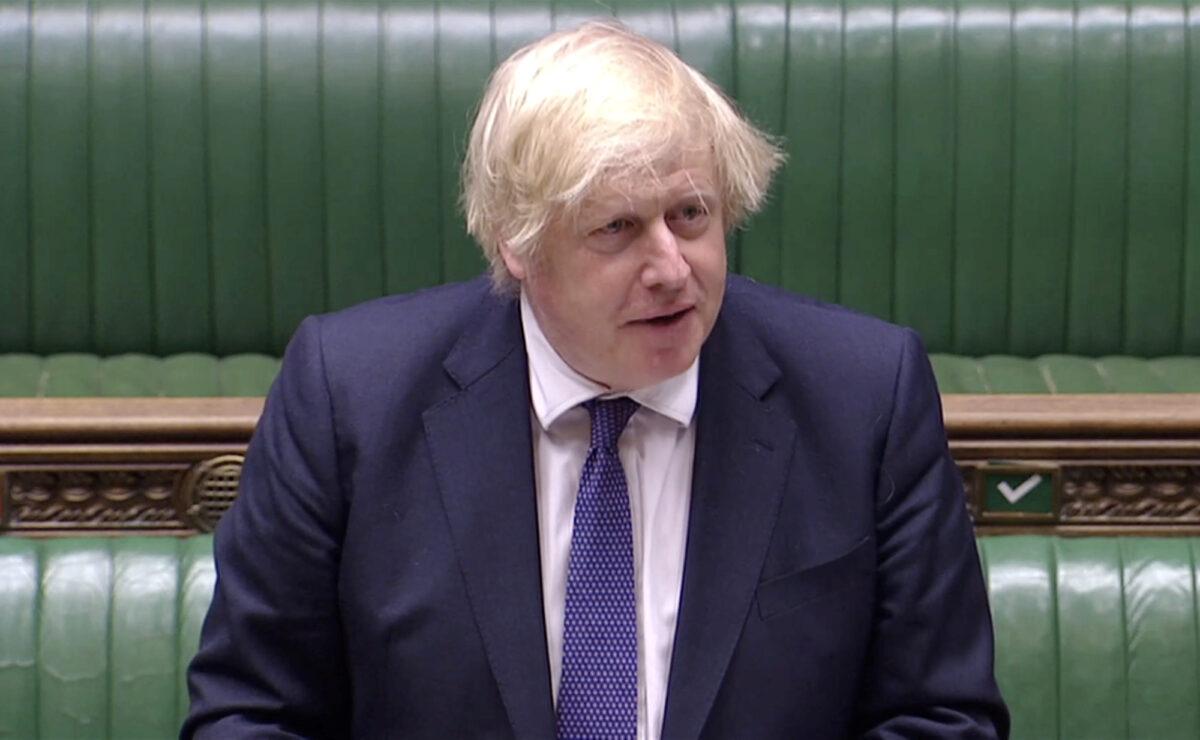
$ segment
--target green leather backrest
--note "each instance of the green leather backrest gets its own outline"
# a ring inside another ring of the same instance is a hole
[[[1059,538],[1028,536],[980,538],[980,548],[989,588],[997,641],[997,676],[1012,713],[1014,739],[1071,738],[1090,740],[1149,738],[1159,740],[1200,738],[1200,629],[1196,568],[1200,553],[1200,539],[1168,538]]]
[[[0,355],[0,397],[150,397],[265,396],[278,371],[280,360],[267,355],[245,354],[222,357],[189,352],[162,358],[141,354],[128,354],[102,358],[77,352],[42,356],[27,354]],[[1095,359],[1065,355],[1048,355],[1032,359],[996,355],[977,359],[935,353],[931,358],[941,392],[986,394],[1009,393],[1200,393],[1200,357],[1169,357],[1152,360],[1125,356],[1114,356]]]
[[[1200,355],[1200,57],[1187,52],[1200,27],[1184,21],[1195,5],[1163,0],[894,0],[610,0],[382,0],[0,0],[0,352],[278,353],[304,314],[479,273],[481,262],[455,208],[458,164],[472,107],[492,66],[526,41],[609,10],[633,27],[667,43],[729,91],[761,126],[783,135],[790,162],[768,208],[733,245],[733,265],[743,273],[918,327],[932,350],[968,354]]]
[[[1195,584],[1200,539],[1006,537],[980,537],[979,544],[991,599],[997,645],[997,676],[1012,714],[1014,740],[1191,739],[1200,737],[1200,595]],[[173,736],[187,706],[185,671],[196,645],[215,579],[209,535],[189,538],[31,539],[0,537],[0,736],[27,738],[145,738]]]
[[[188,705],[184,671],[195,650],[215,580],[210,536],[185,539],[124,537],[107,539],[58,539],[36,540],[0,536],[0,737],[60,739],[67,738],[165,738],[176,736]]]
[[[170,397],[265,396],[279,371],[280,359],[258,354],[245,354],[222,357],[196,353],[184,353],[162,358],[140,354],[128,354],[104,358],[79,352],[41,356],[26,354],[0,355],[0,397]]]

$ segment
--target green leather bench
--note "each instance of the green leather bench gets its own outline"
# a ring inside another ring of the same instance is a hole
[[[983,537],[979,542],[990,592],[997,639],[997,675],[1012,712],[1014,740],[1190,739],[1200,736],[1200,632],[1200,595],[1195,584],[1200,538],[1121,538]],[[66,738],[165,738],[174,735],[188,704],[184,670],[195,648],[215,577],[211,557],[211,538],[0,539],[0,737],[61,739]]]
[[[1200,113],[1184,5],[1160,0],[1054,2],[975,0],[754,0],[514,0],[266,0],[1,0],[0,5],[0,266],[0,396],[263,394],[275,359],[301,317],[385,294],[474,276],[483,265],[456,212],[457,168],[472,105],[494,63],[531,38],[609,10],[630,26],[666,42],[729,91],[759,124],[781,135],[790,160],[765,211],[731,241],[732,266],[745,274],[917,327],[938,359],[939,378],[946,392],[1195,392],[1200,383]]]
[[[635,29],[664,41],[720,84],[764,127],[782,136],[790,161],[765,211],[730,241],[731,266],[744,274],[917,327],[929,345],[943,393],[1200,393],[1200,119],[1194,5],[1152,0],[961,0],[607,0],[603,6],[582,0],[0,0],[0,384],[5,397],[263,396],[284,345],[303,315],[477,274],[483,266],[456,210],[457,168],[471,108],[493,64],[531,38],[610,10]],[[1016,738],[1199,737],[1194,540],[982,539],[997,618],[1000,677],[1013,708]],[[167,736],[185,708],[181,671],[193,647],[212,577],[206,538],[29,540],[0,535],[0,736]],[[132,443],[99,415],[68,405],[64,416],[10,427],[0,404],[0,489],[59,493],[119,477],[122,497],[187,485],[227,496],[239,439],[201,440],[171,416],[169,445],[150,453],[142,447],[165,436],[152,425],[128,422]],[[1188,515],[1169,526],[1200,526],[1200,516],[1177,502],[1200,491],[1200,424],[1172,426],[1171,440],[1133,438],[1130,449],[1159,451],[1157,466],[1098,472],[1074,457],[1059,488],[1082,491],[1077,510],[1130,511],[1121,522],[1140,521],[1122,491],[1162,483],[1148,504]],[[976,473],[992,460],[1059,452],[1121,461],[1111,447],[1092,453],[1090,437],[1017,446],[982,424],[961,449]],[[0,501],[1,531],[17,508]],[[96,439],[70,427],[86,419]]]
[[[271,355],[250,353],[220,357],[198,353],[184,353],[164,358],[143,354],[128,354],[106,357],[81,353],[65,353],[48,355],[14,354],[0,355],[0,397],[43,398],[89,397],[200,397],[265,395],[279,368],[279,359]],[[1094,359],[1073,355],[1051,354],[1032,359],[1003,355],[975,358],[935,352],[931,357],[941,392],[954,394],[1123,393],[1200,393],[1200,358],[1177,356],[1149,359],[1126,356],[1112,356]]]

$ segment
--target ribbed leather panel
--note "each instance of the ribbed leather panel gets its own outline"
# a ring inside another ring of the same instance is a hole
[[[594,15],[599,5],[584,1],[366,0],[2,0],[0,12],[0,278],[0,352],[279,353],[300,317],[380,295],[475,275],[482,265],[456,211],[457,170],[472,106],[492,65],[526,41]],[[765,212],[733,240],[733,266],[748,275],[916,326],[935,351],[980,354],[1200,355],[1200,99],[1183,4],[1159,0],[1056,2],[818,0],[623,2],[610,5],[626,23],[669,44],[731,92],[758,123],[783,136],[790,161]]]
[[[187,708],[186,667],[198,644],[200,624],[207,609],[216,577],[211,555],[211,537],[34,540],[10,537],[0,538],[0,690],[5,698],[0,717],[0,736],[30,738],[166,738],[175,736]]]
[[[987,576],[997,642],[997,677],[1012,714],[1014,739],[1073,738],[1096,740],[1123,738],[1188,739],[1200,736],[1200,651],[1195,567],[1200,550],[1200,540],[1176,538],[1093,538],[1061,539],[1029,536],[981,538],[979,542]]]
[[[997,677],[1012,713],[1014,740],[1192,739],[1200,735],[1198,597],[1195,572],[1200,540],[1176,538],[1068,538],[999,536],[979,539],[997,639]],[[210,537],[39,540],[0,537],[0,693],[7,709],[0,713],[0,736],[29,738],[165,738],[173,736],[187,706],[185,670],[195,648],[215,579]]]
[[[931,358],[941,393],[983,394],[996,393],[1200,393],[1200,357],[1168,357],[1149,360],[1131,356],[1110,356],[1097,359],[1068,355],[1046,355],[1032,359],[1002,355],[973,358],[935,353]]]
[[[265,396],[279,368],[280,360],[269,356],[248,354],[220,358],[196,353],[181,354],[163,358],[132,354],[103,358],[94,355],[67,353],[42,357],[25,354],[0,355],[0,397],[156,397]]]
[[[219,358],[194,352],[161,358],[136,353],[110,357],[73,353],[43,357],[26,354],[0,354],[0,397],[156,397],[265,396],[279,368],[279,359],[264,355],[248,354]],[[1200,357],[1170,357],[1151,360],[1124,356],[1095,359],[1063,355],[1049,355],[1034,359],[999,356],[976,358],[937,354],[931,357],[940,390],[944,393],[1200,393]]]

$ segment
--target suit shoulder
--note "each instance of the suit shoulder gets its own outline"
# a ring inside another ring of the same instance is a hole
[[[493,294],[490,281],[485,277],[466,282],[441,286],[407,294],[390,296],[365,302],[342,310],[309,318],[307,331],[317,335],[324,364],[332,385],[374,383],[378,386],[402,383],[409,388],[419,388],[441,372],[441,363],[462,336],[491,311],[503,311],[513,300]]]
[[[914,339],[920,344],[919,338],[913,330],[842,306],[825,302],[774,286],[764,285],[740,276],[731,276],[727,288],[725,306],[739,330],[752,332],[769,345],[803,349],[809,353],[819,348],[825,353],[839,348],[856,353],[881,353],[892,357],[908,342]]]
[[[393,295],[367,301],[341,310],[320,315],[318,319],[326,336],[351,340],[365,333],[372,338],[381,333],[394,335],[398,339],[416,339],[423,335],[438,335],[468,319],[484,299],[491,297],[502,300],[492,295],[489,281],[485,278],[478,278],[471,281],[442,285],[404,294]]]

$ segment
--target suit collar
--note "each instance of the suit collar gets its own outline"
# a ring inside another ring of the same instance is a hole
[[[473,613],[502,699],[516,737],[553,737],[554,722],[545,639],[532,450],[528,374],[516,301],[489,295],[482,300],[477,317],[446,358],[444,367],[461,391],[426,411],[423,417],[430,453]]]
[[[663,728],[663,737],[696,737],[701,733],[749,614],[790,465],[796,429],[790,415],[772,405],[769,394],[782,372],[728,299],[701,354],[698,422],[692,496],[679,617],[676,630]]]
[[[528,370],[517,301],[488,295],[481,302],[478,318],[446,357],[444,367],[461,391],[424,413],[426,434],[443,501],[476,620],[509,718],[517,737],[553,737],[554,717],[546,652],[533,464]],[[790,464],[796,427],[789,414],[772,406],[770,393],[782,373],[760,340],[751,334],[730,295],[701,353],[696,448],[691,509],[681,597],[664,718],[663,737],[696,737],[702,731],[749,613]],[[462,449],[471,447],[471,464],[464,464]]]
[[[508,356],[522,347],[522,336],[518,304],[516,297],[496,295],[488,286],[483,294],[468,328],[454,344],[443,363],[444,368],[460,389],[465,389],[502,363]]]

